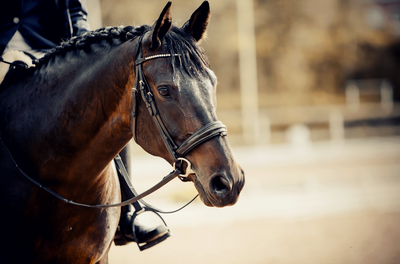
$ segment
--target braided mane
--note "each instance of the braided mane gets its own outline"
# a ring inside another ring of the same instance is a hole
[[[87,32],[79,36],[69,39],[53,49],[43,57],[33,63],[37,66],[26,69],[17,69],[6,76],[5,80],[1,83],[2,89],[12,84],[14,81],[24,79],[30,76],[53,58],[71,51],[82,50],[90,53],[92,44],[99,43],[104,40],[108,40],[110,44],[113,44],[115,39],[124,42],[142,35],[152,28],[148,24],[136,27],[129,26],[105,27],[92,31]],[[207,68],[210,68],[208,60],[203,51],[197,44],[190,34],[177,27],[173,26],[164,38],[170,54],[180,54],[181,56],[177,57],[173,57],[174,62],[181,66],[177,70],[183,70],[191,76],[200,80],[202,75],[209,75]]]
[[[128,40],[133,39],[141,35],[150,29],[150,26],[144,25],[139,27],[127,26],[109,27],[105,27],[92,31],[87,32],[79,36],[74,37],[62,43],[58,46],[53,49],[43,57],[36,62],[36,66],[39,67],[45,64],[52,58],[56,56],[70,51],[79,50],[86,50],[88,53],[90,50],[90,46],[95,43],[98,43],[104,40],[109,40],[111,44],[114,39],[118,39],[124,42]]]
[[[129,26],[107,27],[102,28],[92,31],[87,32],[78,37],[74,37],[58,46],[38,61],[37,68],[45,64],[52,58],[60,54],[79,49],[89,52],[91,44],[98,43],[104,40],[108,40],[112,44],[114,39],[118,39],[123,42],[140,36],[151,29],[151,26],[147,25],[143,25],[138,27]],[[190,76],[199,77],[203,74],[208,74],[209,63],[207,58],[203,51],[189,34],[174,25],[165,37],[165,39],[168,49],[171,54],[181,54],[181,56],[175,59]]]

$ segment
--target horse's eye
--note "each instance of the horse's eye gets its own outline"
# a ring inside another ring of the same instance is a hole
[[[162,96],[169,96],[170,94],[168,88],[164,87],[162,87],[158,89],[159,94]]]

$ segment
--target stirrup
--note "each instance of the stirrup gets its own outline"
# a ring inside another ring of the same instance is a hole
[[[172,235],[172,234],[169,228],[163,218],[155,211],[150,208],[146,207],[145,207],[139,212],[135,211],[133,215],[132,216],[132,225],[133,235],[138,246],[141,252],[142,251],[152,247],[162,242]],[[167,233],[148,242],[143,243],[139,243],[136,234],[134,226],[134,221],[137,216],[138,215],[146,211],[150,211],[156,214],[162,221],[167,228]]]

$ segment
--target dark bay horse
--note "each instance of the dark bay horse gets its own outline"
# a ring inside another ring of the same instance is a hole
[[[210,14],[208,2],[204,2],[181,28],[172,26],[169,2],[153,26],[103,28],[72,39],[64,43],[40,60],[35,69],[31,69],[0,94],[0,123],[2,139],[7,138],[8,146],[14,150],[14,158],[29,173],[36,176],[36,180],[67,199],[86,204],[110,204],[121,202],[120,186],[113,159],[134,135],[137,143],[150,154],[158,156],[173,164],[174,160],[170,156],[157,128],[151,117],[144,101],[139,99],[136,105],[132,93],[136,78],[135,61],[140,49],[143,57],[164,54],[170,55],[143,62],[143,72],[163,123],[174,141],[178,146],[197,131],[210,123],[217,121],[216,110],[216,77],[208,66],[207,59],[197,44],[205,34]],[[33,184],[22,176],[4,145],[0,144],[0,189],[1,219],[0,263],[108,263],[108,254],[119,221],[120,207],[104,208],[85,208],[63,202]],[[203,142],[186,154],[185,158],[191,162],[193,171],[188,177],[194,184],[205,205],[221,207],[235,204],[244,183],[244,174],[234,158],[226,137],[218,136]],[[136,111],[135,119],[131,113]]]

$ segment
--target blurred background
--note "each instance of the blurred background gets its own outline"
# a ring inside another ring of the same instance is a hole
[[[228,128],[228,137],[237,159],[246,172],[246,184],[237,205],[227,208],[207,208],[198,201],[178,213],[163,216],[174,235],[164,242],[141,253],[135,245],[111,248],[110,263],[319,263],[400,263],[400,4],[400,0],[209,0],[212,14],[207,39],[201,43],[218,78],[218,117]],[[92,29],[104,26],[153,24],[167,0],[88,0],[89,18]],[[133,182],[140,192],[156,183],[172,169],[164,160],[145,154],[139,147],[133,146]],[[176,209],[197,194],[190,184],[177,181],[165,187],[146,200],[166,210]],[[202,1],[173,0],[172,11],[174,25],[181,26]]]

